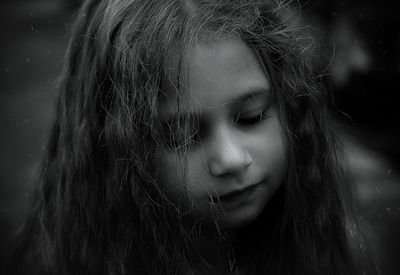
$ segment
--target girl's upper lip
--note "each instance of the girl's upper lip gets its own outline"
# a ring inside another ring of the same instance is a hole
[[[258,182],[258,183],[250,185],[240,189],[231,191],[222,195],[220,195],[216,197],[213,198],[214,201],[217,201],[228,200],[235,197],[236,196],[251,189],[255,187],[262,182]]]

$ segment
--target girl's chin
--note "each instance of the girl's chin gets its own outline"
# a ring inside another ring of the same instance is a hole
[[[255,205],[247,204],[249,205],[243,205],[235,209],[225,210],[220,217],[219,222],[222,228],[230,229],[234,229],[239,228],[248,224],[256,220],[262,211],[264,207],[258,207]]]
[[[206,212],[201,213],[203,225],[208,224],[213,228],[216,224],[221,228],[230,230],[231,229],[237,229],[243,226],[245,226],[251,223],[257,219],[263,210],[264,205],[259,205],[252,203],[244,203],[234,207],[224,208],[223,205],[215,205],[207,209],[202,209]]]

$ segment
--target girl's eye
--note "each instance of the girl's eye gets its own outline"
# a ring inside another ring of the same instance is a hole
[[[248,115],[239,113],[235,120],[235,124],[236,123],[243,126],[250,126],[258,124],[259,122],[264,120],[268,118],[269,116],[268,110],[267,108],[262,111],[263,112]]]

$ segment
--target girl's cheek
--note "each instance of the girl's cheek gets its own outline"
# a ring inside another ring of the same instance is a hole
[[[161,177],[162,184],[166,191],[166,195],[171,199],[175,200],[179,198],[179,194],[183,192],[183,181],[184,183],[183,172],[180,163],[181,162],[178,157],[168,151],[165,155],[165,162],[163,174],[162,179]]]

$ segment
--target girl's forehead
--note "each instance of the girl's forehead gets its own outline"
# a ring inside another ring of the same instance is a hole
[[[178,95],[180,99],[180,108],[184,109],[192,109],[197,107],[214,108],[232,103],[241,98],[245,98],[251,93],[270,90],[270,85],[260,60],[254,50],[249,47],[245,42],[239,39],[228,38],[198,44],[190,51],[187,65],[180,69],[176,63],[169,69],[168,76],[163,92],[160,98],[160,104],[161,114],[166,114],[175,113],[178,107]]]

